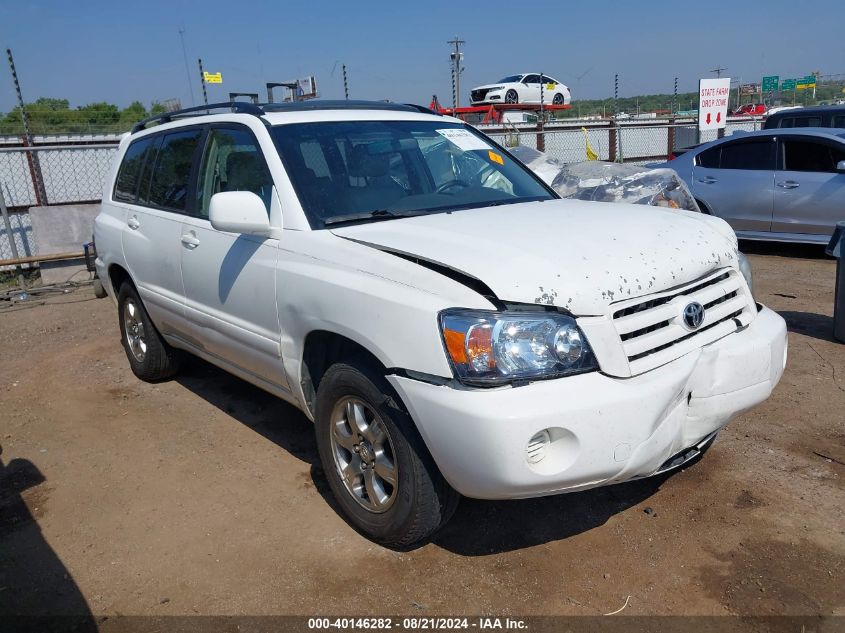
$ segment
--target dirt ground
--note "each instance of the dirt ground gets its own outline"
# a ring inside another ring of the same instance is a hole
[[[431,542],[409,552],[392,552],[363,539],[337,514],[319,465],[311,425],[296,409],[201,361],[192,361],[177,379],[152,386],[133,377],[119,342],[115,307],[85,288],[46,304],[0,310],[0,613],[171,614],[500,614],[603,614],[619,609],[630,595],[625,614],[773,615],[845,614],[845,346],[832,340],[832,307],[835,264],[817,248],[745,245],[754,266],[757,298],[781,313],[789,324],[789,361],[782,381],[769,401],[732,422],[703,459],[675,475],[551,498],[510,502],[463,501],[453,521]]]

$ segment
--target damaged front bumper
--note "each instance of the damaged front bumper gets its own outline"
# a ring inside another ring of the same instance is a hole
[[[597,372],[510,388],[492,389],[457,389],[396,375],[388,377],[409,410],[441,472],[455,489],[467,497],[494,499],[540,496],[604,485],[651,475],[679,466],[695,456],[687,450],[702,448],[730,419],[765,400],[781,378],[786,363],[787,339],[784,319],[762,306],[749,327],[687,354],[663,366],[631,378],[615,378]]]

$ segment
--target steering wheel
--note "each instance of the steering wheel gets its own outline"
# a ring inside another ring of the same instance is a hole
[[[472,186],[471,184],[461,180],[453,179],[442,184],[436,188],[436,193],[443,193],[447,190],[453,187],[459,186],[460,187],[467,188]]]

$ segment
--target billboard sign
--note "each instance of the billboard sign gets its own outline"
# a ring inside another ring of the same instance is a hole
[[[778,90],[779,76],[766,76],[762,78],[762,92],[773,92]]]

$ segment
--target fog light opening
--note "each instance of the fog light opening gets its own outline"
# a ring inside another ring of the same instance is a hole
[[[530,439],[526,448],[526,458],[529,464],[536,464],[542,461],[546,456],[547,449],[551,441],[550,434],[546,428],[536,434]]]

